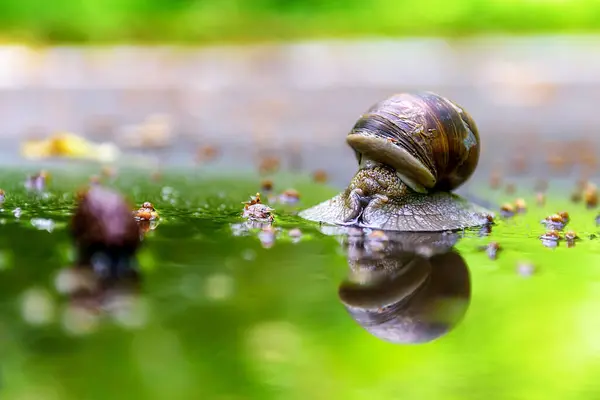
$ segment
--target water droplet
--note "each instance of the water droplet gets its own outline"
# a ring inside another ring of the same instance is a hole
[[[52,232],[55,226],[55,225],[54,221],[50,219],[34,218],[32,219],[31,220],[31,224],[35,227],[40,230],[45,230],[49,232]]]
[[[223,274],[216,274],[209,277],[206,281],[205,287],[206,295],[209,299],[216,300],[222,300],[227,298],[231,296],[233,291],[233,280],[230,276]]]
[[[50,294],[46,290],[38,288],[33,288],[26,291],[22,296],[21,309],[21,313],[24,320],[29,324],[39,326],[48,324],[53,320],[55,312],[55,307],[54,302]]]
[[[83,307],[74,305],[69,305],[64,310],[62,318],[62,323],[63,327],[67,333],[78,336],[84,335],[92,333],[97,329],[99,321],[98,316],[94,314],[89,310]]]
[[[247,249],[242,252],[242,258],[247,261],[252,261],[256,259],[256,255],[255,251],[251,250],[252,249]]]

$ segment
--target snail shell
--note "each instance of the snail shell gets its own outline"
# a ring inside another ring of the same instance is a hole
[[[432,92],[397,94],[372,106],[356,123],[347,137],[347,142],[355,151],[360,166],[366,158],[393,167],[402,181],[414,191],[422,193],[433,191],[450,191],[455,189],[466,181],[473,173],[479,160],[480,144],[478,130],[471,116],[461,107],[449,100]]]
[[[397,94],[372,106],[355,124],[346,138],[347,143],[354,151],[360,168],[346,190],[331,199],[300,212],[299,216],[308,220],[337,225],[348,225],[393,231],[427,231],[431,232],[457,230],[489,224],[489,211],[451,192],[465,182],[473,173],[478,163],[480,151],[480,141],[477,128],[471,116],[460,106],[445,98],[430,92]]]

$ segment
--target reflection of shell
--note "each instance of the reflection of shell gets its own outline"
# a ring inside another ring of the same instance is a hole
[[[470,299],[470,277],[464,260],[456,251],[448,251],[429,258],[409,253],[391,255],[384,259],[374,263],[368,260],[350,263],[353,279],[342,283],[339,290],[339,297],[352,317],[366,330],[380,339],[394,343],[420,343],[432,341],[447,333],[461,320],[467,309]]]

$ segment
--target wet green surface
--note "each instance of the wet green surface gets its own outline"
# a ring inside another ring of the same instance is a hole
[[[543,207],[535,206],[532,193],[522,193],[530,205],[528,213],[496,224],[487,238],[472,234],[458,242],[456,248],[469,266],[471,293],[466,315],[448,334],[426,344],[396,345],[369,334],[347,313],[337,294],[349,270],[346,254],[336,238],[321,234],[315,224],[308,224],[293,215],[294,210],[320,202],[338,191],[299,177],[279,176],[274,179],[276,189],[297,188],[303,196],[298,206],[272,205],[276,210],[275,227],[283,228],[272,247],[265,248],[255,233],[233,236],[231,224],[241,223],[242,202],[258,191],[260,178],[214,179],[195,174],[165,176],[157,183],[122,173],[113,185],[138,205],[151,200],[162,216],[159,226],[145,237],[139,260],[142,275],[141,292],[128,315],[105,311],[95,314],[74,311],[55,285],[57,274],[70,265],[71,249],[66,227],[72,211],[74,190],[88,181],[78,173],[54,173],[47,198],[28,194],[22,188],[23,172],[9,172],[0,176],[0,185],[7,193],[0,224],[0,344],[0,393],[2,399],[309,399],[424,399],[537,399],[596,398],[600,393],[597,377],[600,372],[600,316],[600,242],[590,236],[598,233],[594,220],[596,212],[562,199],[560,192]],[[544,248],[537,237],[545,231],[539,219],[564,208],[572,215],[568,226],[582,238],[572,249],[562,241],[556,249]],[[478,248],[491,241],[498,241],[503,249],[494,261]],[[532,262],[538,270],[530,277],[516,273],[518,263]],[[51,219],[55,225],[49,230],[31,225],[32,218]],[[286,232],[299,227],[304,235],[295,243]],[[513,197],[481,191],[497,203]],[[13,215],[14,208],[21,207],[20,219]]]

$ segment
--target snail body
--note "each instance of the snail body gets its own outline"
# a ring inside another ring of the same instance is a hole
[[[489,222],[487,218],[490,212],[451,192],[466,181],[474,172],[479,159],[480,145],[478,130],[472,118],[464,109],[448,99],[429,92],[397,94],[375,104],[357,121],[347,136],[346,142],[354,151],[359,167],[346,190],[329,200],[303,211],[299,215],[305,219],[338,225],[349,225],[397,231],[436,231],[455,230],[484,225]]]

